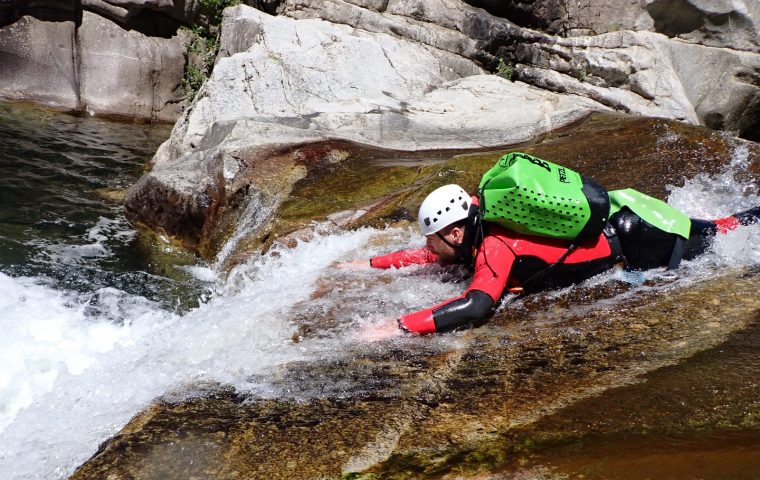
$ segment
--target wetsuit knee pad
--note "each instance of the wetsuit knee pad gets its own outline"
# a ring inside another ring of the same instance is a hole
[[[623,252],[631,268],[640,269],[647,269],[660,267],[668,264],[675,242],[675,235],[666,232],[650,224],[631,211],[626,209],[612,216],[609,222],[617,232]],[[717,231],[717,225],[711,221],[695,219],[690,219],[691,223],[689,240],[685,247],[683,259],[692,259],[704,253],[711,244]],[[752,215],[751,211],[747,211],[747,218]]]

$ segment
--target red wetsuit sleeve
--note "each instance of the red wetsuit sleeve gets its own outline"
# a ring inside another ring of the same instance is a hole
[[[399,251],[379,256],[374,257],[370,259],[370,265],[375,268],[382,269],[388,269],[392,267],[399,268],[412,265],[436,263],[438,258],[433,252],[424,247],[417,249],[411,249]]]
[[[485,238],[476,258],[473,279],[465,294],[472,290],[479,290],[486,293],[496,302],[502,295],[506,287],[511,269],[516,257],[511,249],[504,240],[497,235],[490,235]]]
[[[399,320],[400,327],[408,331],[419,334],[425,334],[453,329],[470,322],[484,318],[490,311],[492,306],[501,296],[506,286],[510,271],[515,259],[515,255],[505,242],[497,236],[487,236],[476,257],[474,277],[469,287],[461,296],[452,298],[430,308],[402,316]],[[490,301],[483,301],[483,293],[487,294]]]

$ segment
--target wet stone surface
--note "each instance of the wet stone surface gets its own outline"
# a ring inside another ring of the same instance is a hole
[[[688,461],[688,448],[706,451],[734,435],[737,447],[711,457],[731,471],[750,471],[757,466],[758,443],[752,440],[760,415],[756,383],[741,383],[745,377],[760,378],[756,349],[760,278],[757,272],[727,270],[710,280],[658,279],[637,288],[616,280],[534,295],[509,306],[482,327],[462,332],[421,338],[403,337],[369,344],[345,342],[343,349],[326,351],[319,360],[288,363],[250,381],[269,385],[266,391],[241,394],[221,385],[202,395],[168,395],[138,415],[74,474],[72,479],[226,478],[495,478],[561,478],[581,473],[607,459],[621,468],[595,478],[632,470],[648,456],[676,452],[662,463],[675,472]],[[483,171],[509,150],[522,150],[581,171],[609,188],[633,187],[662,198],[669,184],[677,185],[700,172],[716,172],[729,160],[734,141],[713,132],[668,121],[595,114],[574,127],[551,134],[538,144],[419,163],[339,156],[341,161],[314,167],[281,205],[268,233],[256,232],[250,236],[275,241],[341,209],[366,209],[367,213],[349,226],[404,224],[430,190],[455,180],[473,192]],[[293,306],[293,344],[344,334],[351,324],[352,302],[361,302],[362,289],[336,303],[331,295],[337,279],[329,278],[318,286],[310,302]],[[747,176],[760,174],[760,149],[749,144]],[[622,449],[652,445],[634,461],[627,461]],[[380,274],[367,287],[380,287],[395,279]],[[720,356],[721,344],[739,356],[729,361]],[[741,375],[728,374],[727,365],[743,365]],[[603,444],[620,441],[621,449],[604,451]],[[683,406],[678,399],[691,396],[700,400]],[[671,435],[689,442],[668,441]]]
[[[711,281],[680,288],[656,287],[654,292],[636,294],[609,307],[579,314],[545,305],[527,305],[497,317],[486,326],[459,334],[449,346],[433,338],[403,340],[369,349],[358,347],[319,364],[303,362],[286,365],[272,376],[278,399],[246,398],[227,392],[180,401],[159,402],[132,421],[72,478],[98,478],[106,472],[116,478],[277,478],[336,478],[353,471],[369,478],[432,478],[503,474],[551,458],[552,449],[571,449],[580,442],[660,438],[665,434],[679,434],[696,441],[704,432],[757,428],[760,417],[756,383],[736,388],[736,379],[758,374],[758,362],[739,353],[746,371],[728,378],[713,346],[737,341],[751,350],[757,331],[760,301],[755,294],[760,284],[760,275],[733,273]],[[707,393],[685,409],[679,404],[695,373],[705,381],[696,384]],[[586,301],[591,305],[595,299],[592,291]],[[727,397],[708,392],[731,392]]]

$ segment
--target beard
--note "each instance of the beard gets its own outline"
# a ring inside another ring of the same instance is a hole
[[[452,252],[446,252],[441,254],[437,254],[438,256],[437,260],[437,264],[443,267],[460,263],[459,258],[458,251]]]

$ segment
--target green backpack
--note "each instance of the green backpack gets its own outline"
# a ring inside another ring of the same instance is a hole
[[[514,152],[504,156],[489,170],[483,175],[478,189],[480,222],[494,222],[518,233],[570,240],[570,246],[557,262],[539,273],[530,280],[543,276],[555,266],[563,262],[566,257],[581,244],[601,234],[611,216],[624,208],[628,208],[648,223],[664,231],[677,235],[668,268],[677,268],[690,234],[691,222],[688,216],[664,202],[632,189],[617,190],[608,192],[600,185],[570,169],[524,153]]]
[[[607,191],[601,186],[570,169],[524,153],[514,152],[504,156],[489,170],[483,175],[478,190],[481,220],[496,223],[519,233],[570,240],[576,246],[599,235],[605,226],[610,214],[610,201]]]

